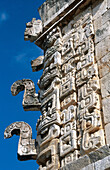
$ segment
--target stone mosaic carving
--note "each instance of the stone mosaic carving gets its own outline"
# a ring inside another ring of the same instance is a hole
[[[30,42],[31,42],[35,41],[38,37],[40,33],[41,33],[43,28],[42,27],[42,21],[40,20],[36,20],[36,18],[33,18],[32,21],[27,23],[26,26],[25,32],[24,35],[24,40],[27,40],[25,41],[30,40]]]
[[[36,110],[38,111],[40,108],[41,104],[39,100],[38,94],[36,94],[35,90],[35,86],[32,80],[28,79],[21,79],[23,80],[19,80],[13,83],[13,85],[11,87],[11,91],[13,96],[16,96],[19,92],[24,90],[24,95],[22,104],[25,111],[31,111],[29,110],[33,111],[37,111]]]
[[[49,26],[45,27],[41,21],[33,19],[31,22],[27,23],[27,27],[25,33],[25,40],[29,40],[32,42],[36,40],[35,44],[36,44],[44,50],[44,56],[41,56],[31,62],[32,69],[34,72],[43,69],[43,73],[37,83],[40,90],[36,95],[34,83],[30,79],[17,80],[12,86],[11,91],[14,96],[18,94],[19,92],[24,90],[23,105],[24,110],[39,111],[41,112],[41,116],[37,121],[36,127],[37,133],[36,142],[36,146],[31,137],[26,140],[25,146],[20,144],[21,150],[17,152],[21,152],[23,146],[24,148],[32,146],[30,151],[25,154],[30,154],[31,151],[36,150],[35,157],[39,166],[39,170],[57,170],[76,160],[89,153],[105,145],[105,131],[103,123],[103,113],[101,101],[102,98],[101,93],[100,78],[98,69],[98,65],[96,61],[95,42],[95,32],[93,20],[93,12],[90,5],[87,9],[80,13],[76,15],[72,13],[69,18],[65,16],[62,20]],[[5,134],[6,138],[13,135],[13,132],[10,132],[10,126],[6,129]],[[16,131],[18,125],[16,122],[13,128],[12,128],[15,134],[19,134]],[[22,127],[26,124],[20,123],[20,132],[22,132]],[[48,8],[50,1],[48,1],[44,6]],[[24,137],[20,136],[20,141],[24,141]],[[32,134],[31,129],[28,134]],[[82,10],[79,7],[78,10]],[[31,140],[30,144],[28,140]]]
[[[28,160],[32,159],[35,160],[37,156],[36,147],[35,148],[36,144],[35,139],[32,139],[32,130],[31,128],[27,123],[23,122],[15,122],[13,123],[6,128],[4,134],[4,138],[10,138],[15,134],[20,136],[19,142],[18,145],[18,159],[21,160]]]

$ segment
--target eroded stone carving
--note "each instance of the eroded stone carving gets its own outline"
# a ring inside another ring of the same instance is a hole
[[[4,138],[10,138],[15,134],[20,136],[18,147],[18,159],[22,161],[23,160],[28,160],[32,159],[36,160],[37,155],[36,148],[36,144],[35,139],[32,139],[32,130],[31,128],[27,123],[23,122],[15,122],[13,123],[6,128],[4,134]]]
[[[43,28],[42,27],[42,21],[40,20],[36,20],[36,18],[33,18],[32,21],[27,23],[26,26],[25,32],[24,35],[24,40],[28,41],[29,40],[31,41],[29,42],[34,42],[38,37],[40,33],[41,33]]]
[[[25,111],[29,111],[29,110],[33,111],[37,111],[40,110],[41,103],[39,101],[38,94],[36,94],[35,89],[35,87],[33,81],[29,79],[21,79],[23,80],[19,80],[13,83],[13,85],[11,87],[11,91],[13,96],[16,96],[19,92],[24,90],[24,95],[22,104]]]

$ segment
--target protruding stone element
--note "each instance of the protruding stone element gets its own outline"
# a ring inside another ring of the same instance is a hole
[[[21,79],[23,80],[19,80],[13,83],[13,85],[11,87],[11,92],[13,96],[15,96],[21,91],[25,90],[24,93],[23,101],[22,104],[25,111],[39,111],[40,109],[41,103],[39,101],[38,93],[37,95],[35,91],[35,86],[32,80],[28,79]]]
[[[11,124],[5,129],[4,136],[4,138],[10,138],[15,134],[20,136],[18,147],[18,158],[20,161],[34,159],[32,160],[36,160],[37,153],[36,150],[35,145],[36,147],[35,139],[32,139],[32,130],[31,128],[27,123],[23,122],[15,122]]]
[[[36,18],[33,18],[32,21],[27,23],[26,26],[26,27],[24,35],[24,40],[26,41],[30,40],[30,42],[34,42],[38,37],[42,31],[42,21],[40,20],[36,20]]]
[[[45,56],[40,56],[34,60],[31,61],[31,63],[32,71],[35,72],[40,70],[43,69],[44,57]]]

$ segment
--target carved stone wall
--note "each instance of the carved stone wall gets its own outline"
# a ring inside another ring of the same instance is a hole
[[[97,1],[91,0],[58,0],[48,0],[40,7],[39,11],[42,21],[43,22],[34,19],[26,25],[27,27],[25,33],[25,40],[30,40],[44,50],[44,56],[41,56],[31,62],[33,72],[43,69],[43,74],[38,82],[39,90],[38,94],[36,94],[34,84],[31,80],[27,79],[16,81],[12,86],[11,91],[14,96],[24,89],[23,106],[24,110],[41,111],[41,115],[37,122],[36,128],[37,134],[35,145],[36,152],[34,157],[39,165],[39,170],[47,170],[68,169],[74,169],[91,168],[98,167],[99,163],[96,162],[102,159],[103,164],[107,160],[109,159],[109,151],[102,150],[108,153],[105,157],[97,159],[95,164],[89,160],[88,155],[97,153],[105,145],[110,143],[109,127],[110,127],[109,105],[110,101],[110,71],[109,67],[110,55],[110,4],[109,0],[101,0]],[[29,153],[25,153],[25,157],[27,157]],[[24,139],[20,138],[21,142]],[[106,164],[102,167],[105,168]],[[75,165],[73,167],[73,161]]]

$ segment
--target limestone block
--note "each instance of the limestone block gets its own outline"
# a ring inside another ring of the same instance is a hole
[[[110,111],[109,113],[110,109],[110,97],[107,97],[103,99],[102,102],[103,115],[104,119],[104,124],[110,123]]]
[[[32,71],[35,72],[40,70],[43,69],[44,57],[45,56],[40,56],[34,60],[31,61],[31,63]]]
[[[109,53],[106,55],[98,61],[98,64],[100,77],[104,77],[106,74],[110,72],[110,53]]]
[[[96,170],[94,168],[94,164],[95,163],[91,164],[81,169],[82,170]]]
[[[110,95],[110,73],[106,74],[102,79],[101,77],[101,90],[102,98],[104,98]]]
[[[74,130],[72,130],[70,131],[64,135],[65,136],[60,137],[60,156],[63,157],[70,152],[71,152],[77,149],[77,140],[75,139],[77,139],[76,135],[76,131]]]
[[[110,28],[109,24],[110,26],[110,21],[108,21],[103,25],[96,31],[95,38],[95,42],[96,44],[101,41],[106,37],[110,35]]]
[[[26,26],[25,32],[24,35],[24,40],[27,40],[25,41],[30,40],[30,42],[34,42],[38,37],[42,31],[43,27],[42,29],[42,21],[40,20],[36,20],[36,18],[33,18],[32,21],[27,23]]]
[[[90,160],[88,156],[86,155],[82,157],[81,156],[78,160],[71,162],[73,163],[68,164],[60,169],[63,170],[80,170],[90,164]]]
[[[110,155],[110,149],[109,145],[106,145],[102,147],[98,149],[96,149],[96,150],[89,153],[88,155],[90,159],[91,163],[93,163],[97,162],[97,161],[102,159]]]
[[[109,10],[110,6],[110,1],[108,0],[107,1],[107,7]]]
[[[94,1],[92,6],[93,10],[93,20],[97,19],[99,17],[104,14],[107,10],[107,0],[101,1],[103,0],[98,0],[100,1],[95,1],[95,4]]]
[[[110,36],[107,36],[107,37],[98,43],[95,47],[96,55],[96,59],[97,61],[103,57],[103,56],[107,55],[108,52],[110,52],[110,44],[109,46],[110,42]]]
[[[105,125],[105,130],[106,140],[107,144],[110,144],[110,123],[109,123]]]
[[[23,122],[16,122],[14,123],[13,123],[6,128],[4,134],[4,138],[10,138],[15,134],[20,136],[19,142],[18,145],[18,150],[17,155],[18,153],[18,158],[20,161],[33,159],[36,160],[37,154],[36,147],[35,149],[36,144],[35,139],[32,139],[32,130],[31,128],[27,123]]]
[[[110,168],[110,156],[106,157],[104,159],[100,160],[95,163],[95,170],[109,170]]]
[[[11,92],[13,96],[16,96],[20,91],[24,91],[24,95],[22,104],[25,111],[39,111],[40,109],[41,103],[40,103],[38,94],[36,94],[35,90],[35,86],[32,80],[28,79],[21,79],[23,80],[19,80],[13,83],[13,85],[11,87]]]
[[[102,25],[106,23],[106,22],[110,20],[110,9],[107,8],[107,10],[102,16]],[[108,1],[109,0],[107,0],[107,1]],[[109,4],[110,4],[110,3],[109,2]]]

